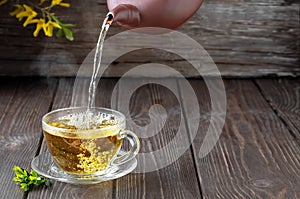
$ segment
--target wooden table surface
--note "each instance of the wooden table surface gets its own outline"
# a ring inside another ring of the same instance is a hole
[[[190,140],[191,144],[184,154],[171,164],[159,170],[146,173],[132,173],[118,179],[93,185],[74,185],[53,181],[51,188],[39,188],[25,194],[12,180],[14,173],[12,169],[15,164],[30,170],[30,163],[33,158],[46,150],[41,127],[41,116],[51,110],[69,106],[72,98],[74,78],[42,78],[0,77],[0,155],[1,159],[0,164],[1,173],[0,178],[0,198],[7,199],[35,199],[96,198],[139,199],[143,198],[172,199],[214,198],[229,199],[233,198],[290,199],[300,199],[300,80],[295,78],[254,79],[224,79],[227,99],[227,113],[224,127],[221,136],[211,152],[203,158],[199,158],[198,154],[203,140],[203,136],[209,123],[211,107],[210,100],[205,82],[200,79],[189,79],[190,84],[196,93],[200,111],[199,127],[195,139]],[[163,147],[173,139],[175,135],[179,133],[183,140],[190,139],[189,130],[194,126],[188,126],[186,114],[194,105],[185,103],[184,99],[189,96],[180,96],[182,92],[181,79],[163,79],[176,85],[177,91],[172,91],[161,85],[153,83],[144,85],[135,91],[132,95],[129,102],[131,118],[138,124],[143,126],[149,123],[149,108],[154,104],[159,104],[164,107],[167,115],[167,121],[158,135],[141,139],[141,152],[147,153]],[[118,79],[108,78],[101,79],[96,99],[96,106],[111,107],[111,99],[115,97],[117,105],[116,109],[126,102],[119,95],[121,89],[146,80],[142,79],[127,79],[124,84],[118,87],[116,95],[111,96]],[[177,131],[182,111],[184,116],[185,125],[183,130]],[[166,151],[165,158],[171,157],[176,151],[180,145]],[[180,98],[176,98],[176,92],[179,94]],[[159,158],[152,161],[160,162]],[[143,164],[142,160],[137,164]]]

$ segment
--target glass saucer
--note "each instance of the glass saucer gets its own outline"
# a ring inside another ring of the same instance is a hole
[[[113,166],[105,173],[101,175],[76,176],[65,172],[60,169],[56,164],[52,158],[49,152],[46,152],[39,155],[32,160],[31,165],[32,169],[36,171],[39,174],[48,178],[67,183],[76,184],[94,184],[122,177],[134,170],[137,166],[137,162],[136,158],[122,164]],[[118,153],[118,157],[126,152],[121,151]]]

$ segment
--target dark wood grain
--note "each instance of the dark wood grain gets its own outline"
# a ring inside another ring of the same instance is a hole
[[[227,97],[227,114],[224,129],[217,143],[212,151],[205,157],[200,159],[198,154],[203,141],[203,135],[206,131],[209,123],[210,117],[203,116],[209,116],[211,109],[210,99],[204,82],[194,81],[190,81],[196,92],[202,107],[202,117],[200,121],[204,121],[199,130],[193,144],[193,148],[201,185],[202,192],[204,198],[283,198],[299,198],[299,191],[300,159],[299,155],[300,149],[299,145],[295,139],[288,131],[284,123],[278,118],[252,81],[246,80],[241,80],[237,81],[225,81]]]
[[[6,85],[0,87],[1,92],[3,96],[1,94],[1,99],[4,103],[6,102],[5,98],[10,98],[9,102],[5,108],[2,107],[2,115],[0,127],[0,145],[1,143],[0,152],[0,156],[2,159],[0,163],[1,173],[0,179],[1,183],[1,197],[6,198],[23,198],[24,193],[12,180],[14,176],[12,169],[15,164],[26,169],[30,169],[30,163],[40,145],[41,135],[41,117],[49,110],[52,100],[57,82],[55,79],[38,79],[34,78],[32,79],[18,79],[14,81],[19,82],[19,85],[17,89],[13,79],[5,82]]]
[[[54,78],[0,78],[0,156],[2,160],[0,164],[1,174],[0,178],[1,198],[28,198],[32,199],[49,198],[102,198],[106,199],[125,198],[218,198],[222,199],[227,198],[295,199],[300,197],[299,186],[300,167],[299,122],[299,79],[272,79],[224,80],[227,97],[227,114],[224,128],[219,140],[211,152],[203,158],[199,158],[199,150],[203,142],[211,116],[211,101],[206,84],[202,79],[188,80],[196,95],[200,114],[199,127],[195,139],[191,140],[190,131],[195,129],[195,125],[188,123],[195,120],[186,116],[196,107],[191,102],[192,95],[185,95],[183,79],[144,79],[132,78],[123,80],[115,79],[101,79],[96,96],[96,106],[112,108],[122,111],[128,105],[128,112],[124,111],[127,117],[127,128],[138,133],[135,125],[144,126],[151,123],[151,119],[156,122],[167,119],[163,126],[149,127],[145,133],[150,133],[162,128],[157,135],[141,139],[141,154],[161,149],[173,140],[177,134],[182,142],[163,153],[164,160],[170,160],[178,155],[178,150],[185,145],[192,142],[192,146],[176,161],[164,168],[147,173],[132,173],[119,179],[98,184],[85,186],[72,185],[53,181],[51,188],[38,188],[26,194],[12,181],[13,175],[12,167],[17,164],[29,170],[32,158],[36,155],[45,151],[47,146],[41,140],[42,136],[40,122],[42,115],[50,110],[70,106],[73,90],[74,78],[62,78],[58,80]],[[79,84],[83,87],[76,99],[78,104],[86,102],[86,87],[90,83],[87,77]],[[146,163],[162,164],[162,159],[152,157],[148,160],[139,158],[139,167]],[[179,124],[183,118],[183,129],[178,132]],[[137,84],[139,89],[130,92]],[[153,114],[156,109],[160,114]]]
[[[300,46],[299,9],[299,1],[295,0],[288,1],[284,0],[253,0],[249,1],[237,0],[230,0],[225,2],[220,0],[204,1],[202,6],[190,20],[178,30],[189,36],[205,48],[216,63],[223,76],[264,76],[268,75],[293,76],[300,74],[299,63]],[[32,33],[35,27],[31,26],[24,29],[19,22],[8,14],[14,2],[10,2],[6,5],[1,6],[0,19],[0,73],[7,75],[37,75],[74,76],[85,57],[95,47],[101,22],[108,11],[104,0],[97,1],[73,1],[70,9],[57,10],[57,15],[62,17],[64,21],[78,24],[74,29],[75,35],[75,42],[69,42],[62,39],[46,38],[42,36],[33,39]],[[175,68],[187,76],[200,76],[188,67],[185,60],[159,53],[154,54],[149,51],[146,53],[142,52],[142,56],[128,55],[125,60],[118,60],[115,64],[114,70],[106,71],[105,76],[121,76],[125,66],[142,62],[159,62],[168,65],[171,59]],[[125,30],[114,23],[108,32],[108,37]],[[128,40],[128,44],[134,44],[135,41]],[[180,48],[180,44],[174,43],[175,47]]]
[[[267,80],[255,80],[261,89],[263,94],[276,113],[284,122],[287,126],[291,132],[298,140],[300,143],[300,79],[269,79]]]
[[[0,91],[0,102],[1,100],[0,109],[0,122],[3,120],[7,109],[9,108],[9,105],[12,101],[16,90],[18,86],[19,81],[14,79],[5,78],[1,78],[0,81],[1,88]]]
[[[299,1],[295,0],[290,1],[280,0],[271,1],[267,0],[235,1],[237,0],[227,1],[214,0],[212,1],[205,1],[203,5],[193,18],[184,25],[181,30],[186,32],[190,36],[199,42],[210,54],[218,66],[223,75],[249,76],[273,74],[286,75],[299,74],[300,35],[299,22]]]
[[[53,180],[51,188],[47,189],[40,189],[29,193],[28,198],[35,198],[39,199],[43,198],[48,199],[52,198],[55,199],[76,198],[80,198],[84,199],[89,198],[99,198],[108,199],[113,197],[113,187],[114,181],[103,182],[99,184],[86,186],[74,185],[58,182]],[[72,99],[74,80],[74,78],[64,78],[60,80],[59,84],[53,103],[51,110],[59,108],[69,107]],[[110,96],[116,81],[114,80],[100,80],[99,86],[97,90],[96,101],[96,105],[102,107],[110,107],[110,97],[106,96]],[[87,99],[87,93],[77,93],[78,96],[75,101],[77,100],[79,106],[82,101]],[[40,153],[44,152],[48,149],[44,140],[43,142]],[[81,82],[83,87],[86,87],[86,85],[89,85],[89,79],[83,79]]]
[[[200,192],[191,152],[189,148],[180,157],[179,149],[185,146],[189,146],[187,129],[183,122],[183,129],[179,129],[182,109],[180,103],[175,94],[179,94],[176,79],[155,79],[149,80],[137,78],[128,78],[120,82],[117,108],[127,116],[127,127],[145,138],[140,138],[141,144],[141,152],[151,156],[139,156],[138,161],[138,173],[126,176],[117,180],[116,189],[116,198],[187,198],[201,198]],[[161,166],[163,162],[175,160],[176,161],[160,169],[155,169],[151,172],[143,172],[151,165],[155,168]],[[170,148],[166,148],[167,144],[174,140],[175,136],[179,136],[179,141],[175,142]],[[164,148],[160,157],[149,154]],[[145,127],[144,132],[138,132],[138,127]],[[165,121],[165,123],[158,125],[161,121]],[[174,87],[174,90],[170,90],[169,87]],[[151,123],[157,124],[151,127]],[[155,107],[152,105],[160,106],[160,108]]]
[[[35,38],[32,36],[35,26],[30,26],[24,29],[21,23],[16,19],[10,16],[9,13],[13,8],[13,3],[11,0],[7,5],[1,6],[0,39],[1,44],[0,48],[1,54],[0,70],[4,72],[1,74],[38,75],[46,76],[56,74],[60,76],[69,75],[75,75],[80,65],[86,56],[96,45],[100,29],[100,25],[105,16],[108,11],[104,0],[99,0],[97,1],[89,1],[83,2],[77,1],[71,2],[71,8],[60,9],[56,9],[56,13],[64,22],[77,24],[76,28],[74,28],[74,32],[76,40],[73,42],[67,41],[64,39],[46,38],[41,31],[39,38]],[[15,67],[9,67],[13,65]]]

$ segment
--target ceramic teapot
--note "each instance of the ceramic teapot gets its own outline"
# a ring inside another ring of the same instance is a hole
[[[190,18],[198,9],[202,5],[203,0],[107,0],[108,9],[110,10],[109,14],[113,17],[113,21],[118,22],[118,24],[128,29],[144,27],[160,27],[170,29],[176,29]]]

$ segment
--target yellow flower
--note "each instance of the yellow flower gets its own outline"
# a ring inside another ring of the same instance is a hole
[[[68,3],[63,3],[62,0],[52,0],[51,5],[54,6],[59,5],[63,7],[70,7],[70,4]]]
[[[14,16],[25,10],[22,5],[18,4],[14,4],[14,8],[15,7],[17,8],[13,11],[9,13],[11,16]]]
[[[53,27],[60,29],[63,28],[57,23],[52,21],[48,21],[45,25],[45,27],[44,31],[46,35],[46,36],[51,37],[52,37],[53,33]]]
[[[36,23],[36,28],[33,34],[35,38],[36,37],[37,37],[41,29],[43,28],[43,30],[45,34],[45,36],[47,32],[45,20],[41,18],[39,19],[34,19],[29,22],[29,24],[34,23]]]
[[[1,0],[0,2],[0,6],[8,2],[6,1],[8,0]]]
[[[27,4],[23,4],[23,7],[26,9],[22,11],[17,14],[16,16],[18,19],[22,19],[23,17],[27,17],[27,18],[23,25],[25,27],[29,24],[32,19],[37,16],[37,14],[31,7],[26,5]]]

